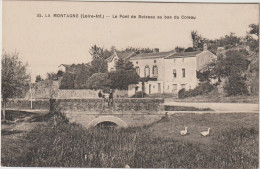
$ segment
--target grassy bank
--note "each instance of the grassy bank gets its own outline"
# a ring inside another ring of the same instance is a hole
[[[258,168],[258,114],[240,114],[220,115],[214,114],[204,115],[186,114],[172,116],[168,119],[143,128],[111,129],[105,129],[95,128],[87,130],[76,124],[70,123],[60,115],[55,125],[51,116],[46,125],[41,125],[36,128],[17,141],[16,153],[5,153],[2,156],[2,166],[9,166],[51,167],[114,167],[121,168],[127,164],[133,168],[137,167],[154,168],[244,168]],[[199,130],[209,126],[213,127],[211,136],[205,138],[199,135]],[[185,124],[189,124],[188,128],[193,128],[187,136],[182,137],[177,133]],[[235,127],[233,123],[238,123]]]

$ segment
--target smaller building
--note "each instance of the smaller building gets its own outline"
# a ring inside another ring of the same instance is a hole
[[[116,68],[116,64],[119,59],[128,60],[131,56],[135,55],[135,52],[120,52],[114,51],[114,52],[110,57],[106,59],[108,66],[108,72],[114,71],[116,70],[115,66]]]

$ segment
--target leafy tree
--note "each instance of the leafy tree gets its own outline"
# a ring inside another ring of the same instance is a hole
[[[46,80],[57,80],[58,79],[57,74],[58,73],[53,72],[49,72],[48,74],[47,72],[47,76]]]
[[[125,49],[121,51],[124,52],[130,52],[130,51],[138,53],[152,53],[155,51],[153,49],[147,48],[138,48],[132,47],[128,47]]]
[[[202,38],[201,35],[199,35],[197,31],[191,31],[191,37],[193,45],[193,50],[201,50],[203,47],[204,42],[205,44],[206,39]]]
[[[259,24],[251,24],[249,25],[250,29],[249,34],[255,34],[258,38],[259,36]]]
[[[236,50],[231,50],[227,52],[226,53],[226,57],[220,56],[219,56],[217,61],[210,64],[209,63],[208,69],[211,71],[210,76],[214,78],[218,78],[219,80],[224,77],[228,77],[234,74],[240,74],[240,75],[247,69],[249,62],[244,55],[240,52]]]
[[[138,83],[138,82],[140,78],[136,72],[134,68],[134,65],[129,61],[125,61],[121,59],[119,59],[116,65],[116,71],[113,71],[109,73],[109,77],[111,81],[111,88],[115,89],[126,90],[128,89],[128,85],[130,84],[134,84]]]
[[[138,74],[134,71],[118,70],[117,70],[109,73],[109,77],[112,83],[111,84],[111,88],[116,89],[123,90],[127,90],[129,84],[137,84],[139,80],[139,78]]]
[[[194,51],[192,47],[188,47],[187,50],[186,48],[184,52],[193,52]]]
[[[108,66],[107,65],[107,61],[103,59],[94,58],[91,62],[91,65],[90,70],[91,74],[100,73],[106,73],[107,71]]]
[[[45,80],[39,75],[37,75],[36,78],[35,82],[37,83],[37,82]]]
[[[23,64],[19,59],[19,54],[17,53],[5,53],[5,51],[2,55],[2,85],[1,92],[2,90],[3,108],[3,117],[5,120],[6,104],[9,98],[18,97],[16,96],[21,96],[28,87],[30,82],[30,76],[27,72],[27,64]]]
[[[95,45],[93,46],[92,46],[89,52],[93,58],[94,59],[104,59],[104,60],[111,56],[113,52],[114,49],[115,51],[115,47],[112,46],[111,49],[111,51],[110,51],[106,49],[101,48],[103,47],[99,47]]]
[[[109,78],[109,74],[107,73],[97,73],[93,74],[89,79],[88,77],[87,84],[87,88],[92,89],[98,90],[99,89],[103,90],[104,92],[108,92],[110,88],[111,84],[111,80]]]
[[[91,74],[90,65],[86,64],[76,64],[78,65],[73,64],[72,66],[71,64],[70,70],[64,73],[63,77],[60,84],[60,89],[85,89],[86,87],[87,82],[88,78],[93,74]],[[58,74],[57,75],[58,77]]]
[[[185,50],[183,47],[177,47],[179,46],[175,47],[175,49],[173,49],[177,52],[181,52]]]
[[[224,87],[224,88],[229,96],[232,95],[239,95],[248,94],[247,85],[246,87],[245,79],[241,77],[242,76],[236,73],[235,73],[233,74],[231,75],[233,76],[229,76],[228,79],[227,83]]]
[[[62,70],[58,70],[57,75],[57,77],[63,77],[64,72]]]
[[[61,81],[60,84],[59,88],[62,89],[74,89],[74,75],[70,73],[66,72],[65,72]]]

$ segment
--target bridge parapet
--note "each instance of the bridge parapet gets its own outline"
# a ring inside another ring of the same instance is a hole
[[[92,112],[95,111],[100,112],[104,111],[123,112],[128,111],[126,112],[133,111],[135,112],[140,111],[144,111],[155,112],[160,110],[160,106],[164,101],[164,99],[158,98],[126,98],[114,99],[113,101],[113,105],[109,107],[107,102],[106,102],[102,99],[96,98],[98,99],[51,99],[50,109],[51,111],[60,110],[61,112],[68,111],[80,111],[78,112],[88,111]]]

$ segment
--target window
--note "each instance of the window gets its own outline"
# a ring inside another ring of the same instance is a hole
[[[173,90],[172,90],[174,93],[177,92],[177,84],[173,84]]]
[[[185,77],[185,69],[182,69],[182,75],[184,79]]]
[[[153,75],[158,75],[158,67],[157,66],[153,66]]]
[[[184,89],[186,88],[186,84],[181,84],[181,88]]]
[[[154,63],[156,63],[156,60],[154,60]]]
[[[176,69],[173,69],[173,77],[176,78],[177,76]]]
[[[145,78],[146,77],[150,76],[150,70],[149,66],[145,66],[144,73]]]
[[[138,67],[136,67],[136,72],[139,76],[140,74],[140,68]]]

